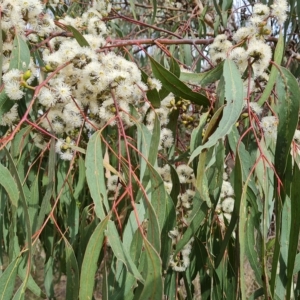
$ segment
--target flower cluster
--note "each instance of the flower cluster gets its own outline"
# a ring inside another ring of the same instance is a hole
[[[56,151],[59,155],[61,159],[66,160],[71,160],[73,157],[73,153],[72,146],[76,145],[75,144],[75,142],[68,137],[65,140],[61,139],[58,140],[55,147]]]
[[[181,239],[185,229],[189,226],[188,218],[192,211],[193,205],[193,199],[196,192],[190,189],[188,189],[183,193],[181,193],[178,197],[177,205],[176,206],[177,224],[175,228],[169,232],[169,236],[172,240],[172,246],[174,251],[180,239]],[[192,237],[190,240],[176,256],[170,254],[170,258],[169,265],[174,271],[181,272],[185,271],[188,267],[190,263],[190,258],[189,256],[191,252],[192,244],[194,240]]]
[[[277,130],[278,120],[276,117],[272,116],[266,116],[261,119],[261,123],[260,124],[263,131],[265,137],[269,137],[275,140],[277,137]]]
[[[222,230],[225,230],[225,222],[224,217],[229,223],[231,219],[231,215],[234,209],[234,205],[235,201],[234,196],[234,192],[233,188],[231,184],[228,180],[228,176],[226,172],[225,172],[223,176],[224,179],[222,184],[220,196],[219,200],[216,207],[216,211],[218,220]]]
[[[178,177],[183,190],[178,196],[176,208],[176,227],[169,232],[169,236],[172,240],[173,251],[174,251],[178,242],[181,238],[184,232],[189,225],[189,218],[193,208],[193,200],[195,195],[194,186],[194,174],[193,169],[188,166],[184,164],[180,164],[182,165],[177,166],[176,170]],[[190,263],[190,259],[189,257],[191,250],[191,245],[193,241],[193,237],[176,256],[172,254],[170,257],[169,265],[174,271],[181,272],[186,270]],[[166,186],[166,180],[170,180],[168,181],[171,182],[170,168],[167,168],[169,171],[167,176],[161,171],[165,169],[165,167],[159,169],[159,173],[161,174]],[[171,192],[171,188],[169,191]]]
[[[189,256],[191,252],[192,246],[192,244],[194,240],[192,237],[190,240],[184,247],[177,256],[170,255],[170,259],[169,264],[171,268],[175,271],[179,272],[183,272],[187,269],[190,264],[190,260]],[[169,232],[169,236],[172,238],[172,242],[177,245],[177,239],[179,235],[179,232],[175,229]]]
[[[169,236],[172,240],[173,251],[175,249],[178,242],[181,238],[183,234],[185,229],[189,226],[188,218],[192,210],[192,203],[195,192],[192,190],[186,190],[186,192],[179,195],[176,207],[177,222],[177,226],[173,230],[169,232]],[[173,270],[178,271],[184,271],[188,267],[190,262],[189,257],[191,246],[193,239],[191,239],[185,246],[177,256],[175,262],[172,254],[169,263]]]
[[[266,43],[265,38],[271,34],[271,28],[268,24],[268,20],[274,16],[277,20],[280,26],[283,24],[286,18],[287,4],[286,0],[278,0],[271,6],[272,10],[266,5],[260,3],[254,4],[252,15],[248,22],[247,26],[239,28],[232,37],[233,41],[236,43],[235,45],[229,41],[227,36],[224,34],[217,35],[214,41],[211,45],[209,51],[210,56],[213,63],[216,64],[228,57],[234,61],[242,74],[245,72],[246,68],[251,67],[253,71],[254,79],[262,76],[264,77],[272,56],[272,52],[270,46]]]

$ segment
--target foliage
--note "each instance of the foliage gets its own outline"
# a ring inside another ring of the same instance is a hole
[[[7,256],[9,261],[0,272],[0,299],[24,299],[28,289],[39,298],[55,299],[55,283],[62,275],[66,276],[65,299],[92,299],[100,289],[103,299],[255,299],[263,295],[266,299],[295,299],[300,296],[299,215],[298,186],[300,179],[299,81],[299,2],[280,0],[261,3],[224,1],[115,1],[1,0],[1,28],[0,159],[0,259],[3,266]],[[37,284],[35,273],[36,255],[45,255],[43,284]],[[247,288],[249,273],[253,274],[255,290]]]

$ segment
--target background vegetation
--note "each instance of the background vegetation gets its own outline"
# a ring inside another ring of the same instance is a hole
[[[93,299],[100,290],[102,299],[255,299],[298,299],[300,295],[300,258],[299,253],[300,207],[298,187],[300,181],[299,80],[299,25],[300,1],[283,0],[256,2],[210,1],[118,1],[0,0],[1,30],[0,157],[0,265],[0,299],[24,299],[29,290],[40,299],[55,299],[55,283],[62,276],[66,277],[65,299]],[[36,281],[37,256],[44,256],[44,276]],[[250,272],[252,276],[251,290],[246,281]]]

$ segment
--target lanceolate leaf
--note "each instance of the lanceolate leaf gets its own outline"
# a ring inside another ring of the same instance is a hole
[[[291,193],[291,208],[290,212],[291,218],[291,227],[289,239],[288,259],[287,264],[287,284],[286,288],[287,292],[287,299],[289,299],[293,282],[293,275],[294,267],[296,259],[297,249],[299,241],[300,221],[299,215],[300,215],[299,189],[298,185],[300,181],[300,171],[298,166],[295,163],[293,173],[294,174]]]
[[[18,257],[10,263],[3,273],[0,278],[0,300],[4,300],[11,299],[13,292],[14,289],[16,276],[17,276],[18,266],[21,260],[21,257]]]
[[[14,39],[13,46],[9,68],[9,70],[16,69],[23,70],[21,71],[26,71],[28,68],[30,60],[30,52],[28,47],[26,43],[20,36],[16,35]],[[15,102],[9,99],[4,90],[0,93],[0,118],[1,120],[3,114],[9,111],[15,103]]]
[[[135,278],[141,282],[144,282],[144,280],[137,268],[133,262],[131,256],[123,246],[120,240],[118,232],[113,222],[109,221],[107,230],[106,234],[113,251],[118,260],[119,260],[125,265],[127,269]]]
[[[80,282],[79,299],[81,300],[92,299],[94,284],[94,278],[97,268],[97,263],[101,249],[103,244],[104,236],[104,232],[106,229],[110,216],[108,216],[100,223],[99,223],[89,240],[87,247],[85,252],[81,270]]]
[[[15,181],[7,168],[0,164],[0,185],[2,185],[6,191],[13,205],[16,207],[18,206],[19,193],[16,182]]]
[[[285,173],[287,160],[290,150],[291,143],[297,126],[299,114],[299,101],[300,90],[297,81],[293,75],[285,68],[281,67],[280,70],[280,76],[277,83],[278,102],[276,107],[279,120],[278,131],[275,155],[275,167],[278,174],[282,180]]]
[[[155,77],[160,80],[164,88],[170,92],[178,96],[191,101],[196,104],[205,106],[209,106],[209,100],[204,96],[200,94],[194,92],[174,75],[174,74],[167,70],[160,64],[151,57],[149,57],[151,62],[152,70]]]
[[[146,272],[144,272],[146,275],[145,283],[144,284],[144,288],[141,294],[139,299],[162,299],[163,295],[163,285],[161,267],[161,260],[158,254],[147,240],[144,240],[144,245],[146,256]]]
[[[26,71],[28,68],[30,60],[30,52],[28,47],[26,43],[20,36],[16,35],[14,39],[13,47],[11,57],[9,69],[20,69],[18,70]]]
[[[74,300],[78,300],[79,288],[79,273],[78,266],[75,254],[73,249],[71,245],[67,240],[68,239],[64,239],[65,244],[66,248],[65,247],[66,259],[66,273],[67,277],[66,294],[66,299]]]
[[[108,210],[108,204],[104,173],[104,165],[103,160],[102,145],[101,134],[99,131],[94,133],[90,139],[87,147],[86,156],[86,176],[91,195],[93,199],[95,206],[95,211],[98,217],[102,220],[105,218],[106,214],[104,207]]]
[[[152,0],[153,8],[151,22],[152,25],[154,22],[156,17],[157,7],[157,2],[156,0]]]
[[[230,132],[232,127],[238,119],[241,113],[243,106],[243,84],[241,76],[234,63],[230,60],[226,60],[224,66],[225,89],[225,95],[227,103],[223,111],[223,115],[221,119],[218,127],[214,133],[210,136],[208,141],[203,145],[195,149],[191,156],[190,163],[194,158],[200,154],[203,149],[209,148],[215,145],[219,139],[223,138]]]

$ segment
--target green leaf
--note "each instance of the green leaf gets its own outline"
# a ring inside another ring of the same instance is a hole
[[[159,255],[154,249],[150,243],[146,240],[144,240],[144,249],[146,256],[146,269],[144,273],[146,277],[143,290],[139,298],[140,299],[163,299],[163,285],[161,269],[161,260]]]
[[[86,175],[87,181],[93,201],[95,205],[95,211],[98,217],[102,220],[105,218],[106,214],[104,207],[108,212],[109,208],[107,197],[107,194],[105,182],[104,169],[102,147],[101,132],[98,131],[93,134],[88,143],[86,154],[86,158],[85,162],[86,168]]]
[[[246,248],[245,249],[245,253],[254,272],[256,280],[258,284],[262,285],[262,280],[261,263],[258,258],[258,254],[255,250],[256,246],[255,237],[255,228],[254,224],[255,222],[259,224],[260,226],[260,222],[259,217],[256,216],[253,207],[249,213],[248,212],[246,225],[245,244]]]
[[[174,57],[171,57],[170,62],[170,69],[169,71],[173,73],[176,77],[180,77],[181,72],[179,64],[177,62]]]
[[[245,277],[246,273],[245,274],[246,243],[245,230],[246,226],[247,206],[247,201],[246,199],[248,182],[250,177],[245,180],[242,174],[242,163],[240,159],[239,150],[237,150],[236,157],[235,175],[234,190],[236,199],[233,214],[233,216],[231,220],[230,225],[234,223],[239,218],[238,228],[238,232],[239,250],[240,248],[239,257],[239,266],[240,270],[239,274],[241,294],[241,298],[242,300],[246,299],[246,281]]]
[[[289,240],[291,229],[291,199],[286,195],[282,208],[281,230],[282,234],[280,236],[280,255],[279,264],[277,272],[275,290],[276,294],[281,298],[279,299],[284,299],[285,297],[287,286],[287,279],[288,281],[287,274],[288,253],[289,245]],[[290,298],[285,298],[288,299]]]
[[[224,64],[223,62],[219,64],[214,68],[208,71],[201,73],[185,73],[183,71],[180,75],[180,79],[183,81],[190,83],[198,84],[202,86],[202,87],[207,85],[208,84],[213,83],[219,80],[220,80],[221,77],[223,73],[223,68]]]
[[[135,20],[137,20],[136,11],[135,5],[135,1],[131,0],[130,1],[130,3],[131,11],[133,15]]]
[[[46,298],[47,297],[30,274],[26,287],[34,294],[42,299]],[[19,264],[18,271],[18,275],[20,278],[20,279],[24,281],[26,277],[26,256],[24,256],[21,263]]]
[[[136,266],[133,262],[131,257],[127,251],[123,246],[120,240],[118,232],[113,222],[109,221],[108,223],[107,230],[106,234],[113,252],[118,260],[120,260],[126,267],[129,272],[138,280],[143,283],[144,281]]]
[[[27,71],[29,66],[30,60],[30,51],[28,47],[26,42],[18,35],[15,35],[11,57],[10,62],[9,69],[17,69],[23,71]]]
[[[54,258],[50,256],[48,260],[45,265],[44,272],[45,276],[44,280],[44,284],[47,296],[51,299],[54,298],[54,262]]]
[[[27,126],[23,128],[14,136],[14,138],[12,142],[12,157],[15,158],[19,157],[22,152],[24,147],[27,145],[29,137],[30,132],[32,131],[32,127],[31,126]]]
[[[156,0],[152,0],[153,8],[151,22],[151,24],[154,24],[156,16],[157,10],[157,2]]]
[[[27,255],[28,255],[27,268],[26,275],[20,292],[21,296],[25,291],[27,283],[28,282],[30,273],[32,256],[32,238],[31,225],[29,213],[25,194],[25,189],[23,188],[23,184],[21,181],[18,170],[17,169],[12,157],[6,147],[4,149],[5,153],[10,165],[11,172],[15,179],[20,195],[20,202],[22,206],[23,218],[21,225],[24,229],[26,238],[27,238],[27,251],[28,251]]]
[[[218,127],[215,131],[209,138],[209,139],[204,145],[200,146],[194,150],[189,161],[190,162],[197,156],[201,153],[202,150],[207,149],[213,146],[217,143],[219,139],[223,138],[231,131],[232,127],[238,119],[242,111],[243,105],[243,84],[240,73],[234,63],[230,60],[226,60],[224,66],[224,73],[223,73],[225,81],[225,95],[227,103],[223,111],[223,115],[221,119]]]
[[[102,275],[103,275],[102,288],[102,300],[109,300],[109,284],[107,276],[108,271],[107,268],[107,264],[105,260],[104,263],[104,269]]]
[[[170,196],[168,194],[167,198],[166,207],[166,219],[164,225],[162,229],[161,238],[161,254],[162,264],[163,270],[167,270],[172,247],[172,240],[169,236],[169,232],[175,228],[176,224],[176,213],[175,206]]]
[[[74,250],[73,249],[71,245],[67,240],[68,239],[64,239],[65,243],[66,264],[66,273],[67,277],[66,292],[66,299],[75,300],[79,299],[78,298],[79,290],[79,271],[77,261]]]
[[[268,81],[260,98],[257,103],[261,106],[263,105],[270,95],[277,78],[278,74],[278,68],[277,66],[272,64],[271,70]],[[280,33],[278,41],[276,47],[274,57],[274,62],[278,65],[280,65],[283,56],[284,46],[284,42],[282,33]]]
[[[4,300],[11,299],[13,292],[19,264],[21,260],[21,257],[18,257],[12,261],[8,266],[3,273],[0,278],[0,300]]]
[[[77,29],[70,25],[66,25],[67,30],[73,33],[73,36],[81,47],[87,46],[85,47],[90,47],[89,43],[87,41],[83,36]]]
[[[74,194],[73,195],[75,200],[79,200],[78,199],[80,195],[80,194],[84,188],[86,180],[85,165],[85,163],[82,157],[80,156],[79,155],[78,162],[78,180],[74,190]]]
[[[185,99],[190,100],[194,103],[198,105],[209,106],[210,104],[208,99],[204,96],[200,94],[194,92],[174,75],[174,74],[167,70],[160,64],[151,57],[149,56],[151,63],[153,73],[156,78],[160,80],[164,88],[170,92],[171,92],[176,95]]]
[[[107,278],[108,288],[107,295],[107,299],[122,300],[126,299],[130,300],[133,299],[133,292],[137,292],[133,289],[137,286],[136,280],[133,275],[127,271],[126,266],[123,264],[118,262],[114,263],[114,260],[110,265],[110,272]],[[105,288],[103,286],[103,291]]]
[[[14,179],[8,169],[1,164],[0,165],[0,184],[3,186],[7,193],[10,199],[12,204],[16,207],[18,206],[19,195],[19,191],[16,183]]]
[[[28,68],[30,61],[30,52],[28,47],[26,43],[19,35],[15,35],[11,57],[10,61],[9,70],[16,69],[20,69],[18,70],[24,71],[28,70]],[[15,103],[14,101],[10,100],[4,90],[0,93],[0,119],[2,118],[3,114],[9,111]]]
[[[50,204],[50,200],[54,193],[56,180],[56,160],[55,143],[55,139],[51,138],[49,153],[48,160],[48,170],[47,168],[48,174],[48,182],[45,193],[42,200],[37,221],[36,228],[40,228],[42,225],[46,214],[50,212],[51,208],[49,202]]]
[[[275,155],[275,166],[278,176],[283,180],[285,173],[287,161],[288,156],[290,152],[291,143],[298,123],[299,109],[299,99],[300,91],[298,83],[294,76],[285,68],[281,67],[280,70],[280,76],[277,83],[277,87],[278,99],[276,107],[279,122],[277,130],[277,139]]]
[[[94,277],[98,267],[97,263],[103,243],[105,235],[104,231],[105,232],[110,216],[105,217],[97,226],[89,240],[84,256],[83,262],[82,263],[80,280],[79,299],[80,300],[92,299],[93,295],[94,283]]]
[[[148,90],[146,94],[147,96],[147,98],[151,103],[154,108],[160,108],[161,104],[161,98],[159,92],[158,93],[157,89],[151,89],[153,90]]]
[[[289,240],[288,244],[289,244],[288,254],[287,267],[287,281],[286,290],[287,294],[286,299],[290,299],[291,294],[291,290],[293,287],[293,279],[294,267],[296,259],[298,245],[299,241],[300,221],[299,215],[300,214],[299,192],[300,172],[299,167],[294,163],[293,178],[291,193],[291,208],[289,212],[290,214],[290,218],[291,226],[292,230],[290,230]]]
[[[169,271],[166,275],[164,283],[164,293],[167,297],[168,300],[176,300],[176,293],[177,295],[176,286],[176,272],[169,270]]]

